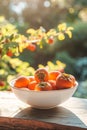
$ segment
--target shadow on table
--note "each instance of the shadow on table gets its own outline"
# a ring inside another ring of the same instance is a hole
[[[57,107],[50,109],[43,110],[41,109],[36,109],[29,107],[23,110],[22,110],[18,113],[15,114],[17,115],[13,116],[17,118],[28,119],[42,121],[48,122],[50,123],[54,123],[66,125],[75,126],[86,128],[87,128],[87,126],[82,122],[80,118],[77,117],[74,113],[69,110],[65,108],[60,106],[61,107]]]

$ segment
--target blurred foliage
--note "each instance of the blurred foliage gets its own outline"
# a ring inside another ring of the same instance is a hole
[[[63,41],[56,41],[56,43],[54,45],[54,51],[59,52],[63,51],[67,51],[73,58],[80,57],[82,57],[87,56],[87,22],[77,22],[79,23],[72,24],[72,26],[74,29],[72,32],[73,36],[72,39],[68,39],[66,36],[66,39]]]
[[[26,23],[31,27],[36,28],[40,28],[38,27],[42,26],[48,30],[51,28],[53,28],[59,24],[59,23],[64,21],[67,22],[76,22],[78,20],[82,20],[87,19],[87,15],[86,15],[84,16],[83,12],[85,13],[84,7],[85,8],[87,8],[87,1],[85,0],[66,0],[68,1],[62,0],[35,0],[16,0],[2,0],[4,1],[0,1],[0,15],[4,15],[9,21],[13,23],[18,22],[21,26],[21,24]],[[86,16],[86,18],[84,18],[85,16]],[[42,10],[44,11],[39,11]],[[61,15],[62,14],[64,15]]]
[[[33,70],[35,69],[28,64],[30,63],[24,62],[22,61],[17,58],[13,58],[13,59],[7,56],[3,57],[5,58],[0,59],[0,81],[2,81],[6,84],[4,86],[3,84],[0,88],[2,90],[9,90],[9,88],[10,88],[8,83],[9,81],[10,80],[15,77],[21,75],[27,75],[25,76],[29,75],[33,75],[35,70]]]
[[[40,49],[38,47],[36,51],[35,52],[35,53],[30,54],[30,52],[26,51],[21,54],[19,58],[20,58],[20,59],[25,61],[25,60],[31,63],[33,67],[37,67],[38,64],[41,63],[45,65],[46,64],[48,60],[54,61],[56,56],[56,60],[60,59],[59,60],[66,63],[68,67],[67,68],[69,67],[70,68],[66,70],[71,70],[71,73],[75,74],[74,73],[75,71],[73,66],[75,59],[82,57],[86,57],[87,55],[87,23],[85,22],[79,22],[77,23],[72,25],[74,29],[72,32],[73,36],[71,39],[67,38],[67,35],[66,38],[64,41],[58,41],[57,39],[54,41],[55,43],[51,45],[46,44],[44,45],[44,49]],[[69,64],[71,62],[72,65],[69,65],[73,67],[70,67],[68,65],[68,54],[70,58]],[[31,55],[31,59],[30,60],[28,55]],[[61,58],[63,54],[63,61]],[[38,58],[39,56],[39,60],[35,60]],[[67,54],[65,53],[64,55],[64,52],[67,52]],[[60,57],[60,58],[57,56],[58,54]]]
[[[3,57],[5,54],[10,56],[14,55],[18,56],[21,52],[23,52],[24,49],[27,49],[31,51],[35,51],[37,46],[40,46],[40,48],[44,48],[43,47],[44,42],[46,44],[52,44],[54,43],[54,39],[56,39],[56,38],[61,41],[65,39],[65,35],[68,35],[69,38],[72,38],[72,32],[73,28],[71,27],[67,27],[66,23],[59,24],[57,27],[57,29],[51,29],[48,31],[47,31],[42,27],[41,27],[38,29],[29,28],[29,29],[25,31],[27,32],[28,36],[23,35],[18,33],[18,31],[15,26],[11,24],[2,16],[0,18],[0,57]]]
[[[56,60],[55,63],[54,63],[50,61],[48,61],[46,66],[45,66],[41,64],[38,65],[39,68],[47,68],[48,70],[48,72],[56,70],[58,70],[62,72],[63,72],[66,66],[64,63],[58,60]]]
[[[61,52],[57,53],[56,52],[55,58],[53,60],[54,63],[58,58],[62,63],[63,61],[66,65],[66,68],[65,69],[66,73],[70,73],[74,75],[75,75],[75,66],[76,60],[69,55],[66,51]]]
[[[79,85],[74,95],[76,97],[83,98],[87,98],[87,80],[81,82],[79,82]]]
[[[83,57],[85,58],[78,58],[75,65],[75,71],[77,77],[78,75],[78,79],[81,81],[87,80],[87,57]]]

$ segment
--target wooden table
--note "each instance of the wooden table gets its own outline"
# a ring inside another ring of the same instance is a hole
[[[71,98],[63,104],[55,108],[47,110],[41,110],[32,108],[28,105],[20,101],[15,96],[12,92],[0,92],[0,130],[37,130],[74,130],[87,130],[87,99],[82,99],[73,97]]]

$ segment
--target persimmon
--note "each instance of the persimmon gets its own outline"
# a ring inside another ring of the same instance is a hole
[[[31,81],[28,86],[28,89],[33,90],[35,89],[35,87],[38,83],[34,80],[35,81]]]
[[[34,90],[37,91],[47,91],[52,90],[52,85],[48,82],[41,82],[36,85]]]
[[[27,88],[29,83],[29,82],[28,78],[24,77],[20,77],[15,81],[14,86],[18,88]]]
[[[2,53],[2,49],[0,47],[0,55]]]
[[[53,44],[54,43],[54,39],[52,35],[48,40],[48,44]]]
[[[61,73],[56,79],[56,85],[57,89],[63,89],[70,88],[75,86],[75,77],[73,75],[64,73]]]
[[[36,45],[35,45],[31,43],[31,45],[30,43],[27,47],[27,49],[31,51],[35,51],[36,49]]]
[[[5,85],[4,81],[1,81],[0,79],[0,87]]]
[[[10,50],[8,50],[6,54],[7,56],[12,57],[13,55],[12,51]]]
[[[34,79],[35,81],[34,76],[29,76],[28,78],[30,82],[34,81]]]
[[[54,80],[48,80],[48,82],[52,85],[52,89],[55,90],[56,90],[56,81]]]
[[[57,76],[62,72],[58,71],[52,71],[50,72],[49,73],[49,80],[56,80]]]
[[[34,75],[35,79],[38,83],[40,82],[44,82],[48,81],[48,71],[47,70],[43,68],[38,68],[40,69],[37,69]]]

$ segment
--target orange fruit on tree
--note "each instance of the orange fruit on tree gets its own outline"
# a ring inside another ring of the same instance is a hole
[[[15,81],[14,86],[18,88],[24,88],[28,87],[29,82],[28,78],[24,77],[20,77]]]
[[[75,86],[75,81],[76,81],[74,76],[70,74],[62,73],[56,78],[56,85],[57,89],[63,89],[70,88]]]
[[[49,44],[53,44],[54,42],[54,37],[52,35],[50,38],[49,36],[48,43]]]
[[[40,82],[44,82],[48,81],[48,71],[47,70],[43,68],[38,68],[40,69],[37,69],[34,75],[35,79],[38,83]]]
[[[8,50],[6,54],[7,56],[12,57],[13,55],[12,51],[10,50]]]
[[[27,49],[31,51],[35,51],[36,49],[36,45],[35,45],[31,43],[31,45],[30,43],[27,47]]]
[[[4,81],[0,80],[0,87],[2,86],[6,86],[5,85]]]

